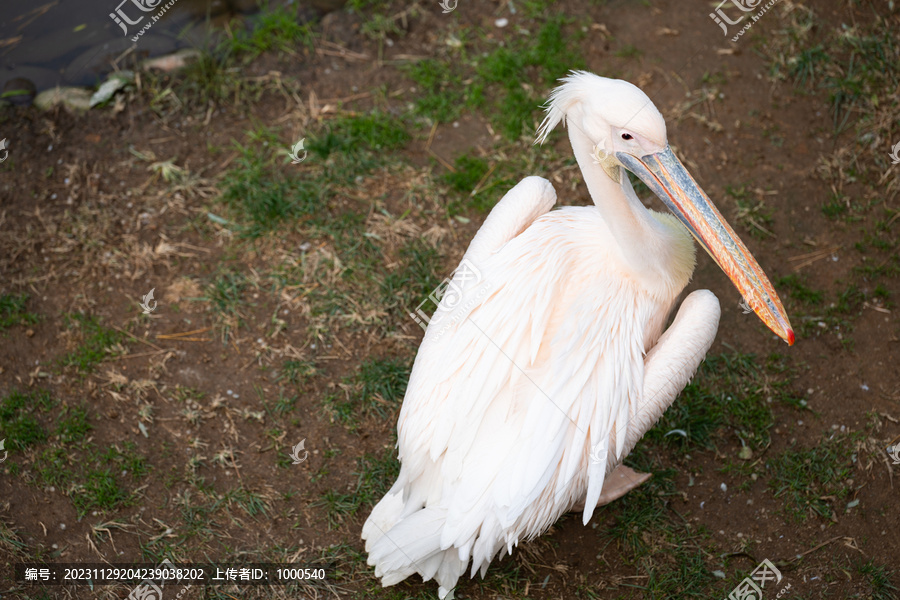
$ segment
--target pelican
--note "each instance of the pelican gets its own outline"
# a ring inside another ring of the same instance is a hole
[[[586,525],[597,507],[621,496],[649,478],[620,464],[644,433],[653,426],[691,378],[714,340],[720,315],[719,300],[708,290],[694,291],[684,299],[671,326],[662,332],[676,300],[689,282],[696,262],[692,236],[707,251],[766,325],[790,345],[795,337],[781,302],[760,266],[669,147],[664,119],[647,95],[630,83],[580,71],[570,73],[550,95],[536,142],[541,144],[561,120],[567,128],[571,144],[594,206],[553,209],[557,196],[549,180],[527,176],[499,201],[474,237],[452,279],[448,281],[416,357],[398,421],[399,477],[365,522],[362,533],[370,565],[386,587],[417,573],[426,581],[436,579],[440,599],[452,598],[457,581],[471,563],[471,578],[520,542],[543,534],[565,511],[579,510]],[[654,212],[643,207],[623,169],[630,171],[652,190],[673,214]]]

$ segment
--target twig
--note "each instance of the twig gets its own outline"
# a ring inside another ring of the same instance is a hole
[[[474,197],[480,190],[481,187],[486,181],[494,171],[496,168],[496,164],[492,165],[488,171],[481,179],[470,193],[470,197]]]
[[[433,156],[446,168],[452,172],[456,173],[456,169],[450,164],[428,147],[428,152]]]
[[[112,361],[128,359],[149,356],[150,356],[171,351],[167,349],[163,349],[155,351],[143,353],[133,354],[120,356],[107,359],[107,360]]]
[[[163,349],[147,341],[137,337],[132,334],[113,325],[113,329],[125,334],[135,340],[142,343],[147,345],[159,351],[163,351]]]
[[[425,147],[426,151],[429,151],[437,129],[438,123],[439,122],[435,121],[432,127]]]
[[[211,330],[211,327],[208,327],[199,329],[185,332],[181,332],[172,334],[160,334],[156,336],[156,339],[166,339],[166,340],[183,338],[194,334],[203,333]]]

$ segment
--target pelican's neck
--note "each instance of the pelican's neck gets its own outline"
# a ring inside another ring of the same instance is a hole
[[[669,262],[676,247],[684,246],[672,237],[677,235],[672,229],[655,219],[633,192],[627,173],[620,167],[620,182],[614,181],[601,166],[594,162],[594,144],[579,128],[569,125],[568,132],[575,156],[592,199],[611,231],[627,264],[636,273],[652,274],[656,277],[670,278],[673,274]],[[681,290],[687,282],[666,282]]]

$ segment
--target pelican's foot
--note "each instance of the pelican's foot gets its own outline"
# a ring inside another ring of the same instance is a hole
[[[648,480],[652,474],[638,472],[624,465],[619,465],[605,479],[597,505],[600,506],[607,504],[623,496],[630,491]],[[575,512],[582,512],[584,509],[584,499],[569,510]]]

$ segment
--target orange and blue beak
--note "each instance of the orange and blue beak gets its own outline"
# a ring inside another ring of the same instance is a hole
[[[750,252],[668,146],[664,150],[638,158],[625,152],[617,152],[616,156],[620,163],[644,182],[667,206],[692,234],[731,280],[750,307],[770,329],[790,345],[794,343],[795,337],[786,312],[770,281]]]

